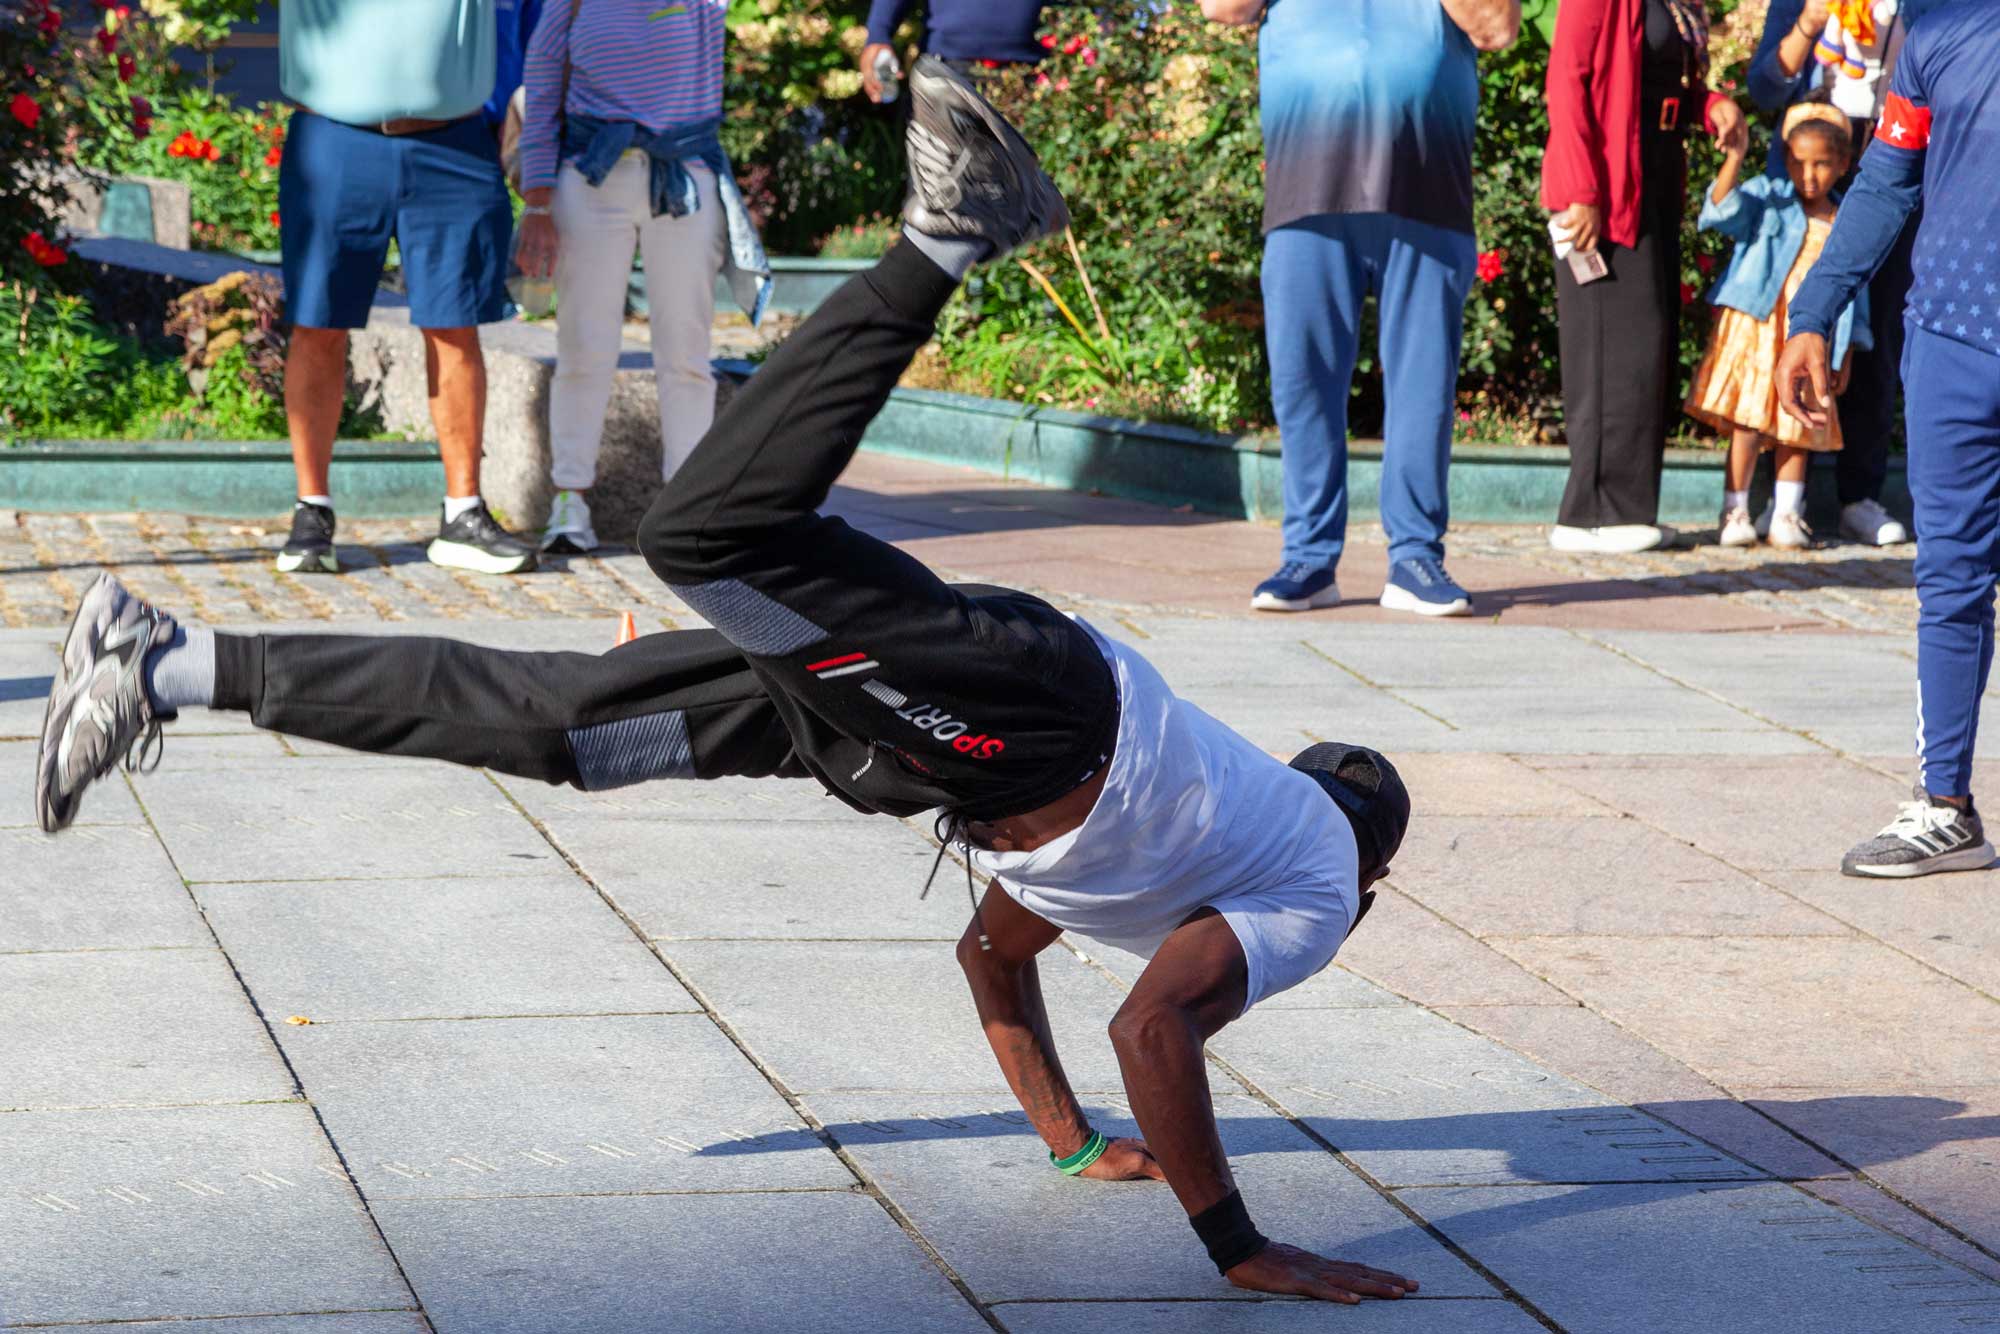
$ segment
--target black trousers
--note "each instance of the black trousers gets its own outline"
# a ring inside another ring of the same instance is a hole
[[[1577,284],[1565,261],[1556,262],[1562,388],[1570,468],[1558,519],[1564,526],[1587,527],[1653,523],[1657,519],[1665,440],[1677,408],[1681,212],[1685,203],[1686,150],[1678,134],[1647,130],[1642,137],[1642,184],[1639,232],[1632,247],[1599,242],[1610,274],[1590,284]]]
[[[246,709],[261,727],[366,751],[438,758],[595,790],[661,777],[812,776],[857,808],[900,815],[941,807],[981,820],[1037,808],[1077,786],[1110,755],[1118,714],[1110,668],[1086,632],[1040,599],[1005,589],[948,586],[912,557],[817,511],[954,289],[954,281],[907,243],[842,288],[783,344],[730,403],[644,519],[639,544],[653,570],[715,629],[654,634],[604,654],[503,652],[440,639],[303,635],[218,636],[218,706]]]
[[[1913,281],[1912,252],[1920,215],[1909,217],[1894,248],[1869,284],[1870,328],[1874,342],[1872,350],[1854,352],[1850,386],[1837,405],[1845,444],[1834,456],[1839,503],[1843,506],[1865,499],[1880,500],[1886,478],[1890,441],[1900,415],[1901,363],[1904,340],[1904,310]]]

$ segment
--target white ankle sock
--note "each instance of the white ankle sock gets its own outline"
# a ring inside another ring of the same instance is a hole
[[[178,626],[172,639],[149,655],[145,665],[145,689],[156,713],[170,716],[185,707],[213,705],[216,691],[217,665],[215,637],[212,631],[196,627]]]
[[[1775,512],[1803,515],[1806,483],[1780,480],[1776,483],[1774,496]]]
[[[323,508],[332,509],[331,497],[327,495],[301,495],[296,498],[298,503],[313,505]]]
[[[448,524],[482,504],[480,496],[476,493],[468,497],[446,497],[444,501],[444,521]]]
[[[1738,509],[1747,509],[1748,495],[1748,490],[1736,491],[1726,490],[1723,501],[1723,509],[1728,512]]]
[[[968,271],[992,252],[992,246],[988,241],[977,239],[933,236],[919,232],[906,225],[903,230],[903,236],[956,281],[962,281]]]

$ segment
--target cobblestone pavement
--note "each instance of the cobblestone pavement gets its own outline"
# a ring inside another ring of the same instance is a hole
[[[501,579],[455,573],[429,565],[423,551],[434,530],[429,520],[342,521],[341,546],[347,573],[339,579],[278,575],[268,561],[285,537],[285,525],[164,515],[51,515],[0,511],[0,626],[60,625],[97,568],[109,568],[147,595],[210,622],[581,617],[653,612],[668,626],[682,609],[629,548],[609,549],[595,557],[556,559],[535,575]],[[1073,603],[1231,614],[1243,601],[1233,583],[1200,596],[1168,580],[1155,589],[1107,582],[1107,566],[1079,556],[1078,529],[1100,535],[1104,557],[1128,568],[1175,560],[1193,565],[1220,548],[1277,550],[1271,525],[1204,520],[1123,502],[1007,484],[983,475],[893,460],[864,459],[856,466],[891,490],[861,492],[865,510],[855,517],[959,576],[1004,580]],[[1540,526],[1475,525],[1453,531],[1450,551],[1474,591],[1556,589],[1573,601],[1568,621],[1591,624],[1590,586],[1645,602],[1644,623],[1686,628],[1671,608],[1678,599],[1712,613],[1726,606],[1791,625],[1909,633],[1916,622],[1910,546],[1881,550],[1831,542],[1813,551],[1729,550],[1711,544],[1625,557],[1572,556],[1551,551]],[[1356,527],[1343,571],[1382,564],[1386,539],[1373,524]],[[902,492],[925,481],[947,482],[979,497],[971,506],[950,490],[913,497]],[[1048,524],[1015,522],[1024,508]],[[1251,556],[1232,556],[1250,581]],[[995,539],[970,549],[952,539]],[[997,507],[995,491],[1022,503]]]

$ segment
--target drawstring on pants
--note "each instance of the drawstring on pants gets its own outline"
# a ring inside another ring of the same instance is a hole
[[[969,842],[964,830],[965,820],[962,814],[954,811],[943,811],[938,815],[934,824],[934,836],[939,842],[938,851],[919,897],[921,901],[927,898],[946,854],[955,842],[965,851],[966,886],[975,922],[980,926],[979,942],[982,952],[990,951],[990,941],[984,930],[969,854]]]

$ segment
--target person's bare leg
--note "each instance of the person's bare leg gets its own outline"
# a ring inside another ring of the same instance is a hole
[[[1805,449],[1780,445],[1776,449],[1776,475],[1778,480],[1790,483],[1802,483],[1806,482],[1811,451]]]
[[[424,329],[428,401],[439,444],[449,499],[478,495],[487,385],[485,365],[476,326],[442,329]]]
[[[299,496],[329,495],[329,470],[344,400],[348,333],[343,329],[295,327],[290,337],[285,364],[284,399]]]
[[[1739,427],[1732,432],[1730,449],[1726,466],[1726,490],[1730,492],[1744,492],[1750,488],[1761,445],[1761,434],[1755,430]]]

